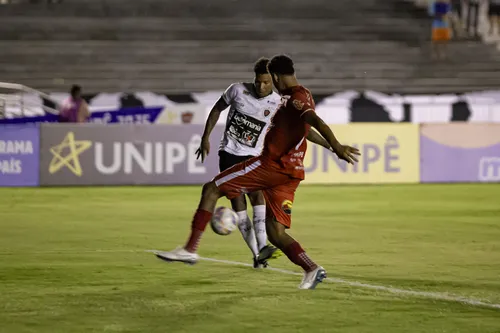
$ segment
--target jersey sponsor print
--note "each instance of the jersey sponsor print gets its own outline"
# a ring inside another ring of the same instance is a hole
[[[253,84],[249,83],[235,83],[228,87],[222,96],[230,108],[226,124],[226,128],[221,141],[219,149],[238,156],[256,156],[261,153],[265,137],[275,113],[280,104],[281,96],[274,92],[267,96],[259,98],[254,91]]]

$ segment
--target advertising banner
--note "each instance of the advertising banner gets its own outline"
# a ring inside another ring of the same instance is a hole
[[[351,165],[339,160],[334,154],[319,146],[309,143],[305,159],[306,177],[304,183],[315,184],[382,183],[417,183],[419,179],[419,126],[414,124],[352,124],[331,126],[335,134],[341,143],[358,147],[362,155],[359,159],[359,163]]]
[[[125,124],[136,123],[140,124],[155,123],[158,117],[163,112],[163,107],[147,108],[137,107],[123,109],[106,111],[100,111],[92,112],[88,121],[89,123],[106,124],[120,123]],[[59,122],[59,115],[47,114],[42,116],[28,117],[21,117],[0,119],[0,125],[9,124],[47,123],[52,123]]]
[[[113,111],[102,111],[92,112],[89,120],[88,121],[89,123],[104,124],[144,124],[155,123],[158,117],[161,114],[163,107],[147,108],[138,107],[129,108],[121,109]]]
[[[47,115],[28,117],[29,116],[24,117],[8,118],[0,119],[0,131],[3,127],[3,125],[16,124],[35,124],[47,122],[58,122],[59,118],[57,115],[49,114],[45,114]]]
[[[425,183],[434,182],[500,182],[500,124],[429,124],[421,126],[421,182]]]
[[[211,136],[211,153],[203,164],[196,159],[195,153],[200,144],[203,125],[136,125],[132,126],[114,125],[102,126],[90,124],[71,125],[59,124],[43,124],[41,129],[40,185],[89,185],[176,184],[200,184],[208,181],[218,173],[217,152],[223,128],[219,127],[215,128]]]
[[[113,111],[95,111],[91,113],[90,123],[103,124],[113,124],[117,123],[124,124],[175,124],[205,124],[206,116],[206,112],[204,108],[198,104],[181,104],[177,106],[142,107],[130,107]]]
[[[0,129],[0,187],[21,186],[38,186],[39,174],[39,126],[32,124],[27,125],[11,125],[5,126]]]
[[[160,124],[202,124],[204,125],[208,115],[206,107],[200,104],[196,103],[185,103],[172,106],[165,106],[160,114],[155,121],[155,123]]]

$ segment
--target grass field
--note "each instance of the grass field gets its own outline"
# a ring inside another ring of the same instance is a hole
[[[292,234],[301,241],[311,257],[326,268],[330,277],[374,285],[437,293],[428,295],[406,295],[327,281],[313,291],[297,290],[300,276],[224,263],[203,261],[193,266],[163,263],[145,250],[150,249],[170,249],[184,243],[200,191],[199,187],[148,187],[16,189],[0,189],[0,333],[35,332],[68,333],[91,332],[347,332],[481,332],[500,332],[500,310],[441,299],[443,293],[500,305],[500,185],[403,185],[397,186],[341,186],[335,187],[303,186],[299,189],[294,207]],[[222,238],[208,229],[201,244],[200,253],[204,257],[250,263],[251,257],[239,233]],[[300,272],[285,256],[271,263],[273,267]]]

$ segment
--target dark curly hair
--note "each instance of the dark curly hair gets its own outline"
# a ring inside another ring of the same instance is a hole
[[[289,56],[282,54],[281,55],[277,55],[273,57],[270,61],[268,65],[268,69],[270,73],[274,74],[283,75],[291,75],[295,74],[294,65],[293,61]]]
[[[267,58],[261,57],[263,58],[258,59],[254,65],[254,69],[255,75],[268,74],[268,68],[267,68],[269,61],[269,59]]]

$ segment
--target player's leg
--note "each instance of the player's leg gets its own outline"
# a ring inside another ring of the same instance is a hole
[[[251,204],[253,208],[253,223],[255,230],[258,246],[259,250],[260,250],[267,245],[267,238],[265,222],[266,212],[265,200],[262,191],[258,191],[248,194],[249,199]]]
[[[436,39],[437,33],[436,28],[433,27],[432,29],[431,42],[431,57],[433,60],[438,58],[437,47],[437,43]]]
[[[262,157],[254,157],[246,160],[240,165],[244,165],[244,169],[232,167],[226,171],[224,175],[220,175],[216,177],[216,184],[223,193],[230,199],[243,193],[247,193],[251,198],[255,198],[252,193],[258,192],[263,189],[282,184],[288,180],[288,176],[275,172],[276,166],[271,164],[272,162]],[[265,245],[258,253],[257,258],[254,257],[254,267],[257,268],[267,266],[267,260],[274,258],[277,253],[277,249],[270,245]],[[260,199],[253,202],[262,206],[265,201],[262,197]],[[250,222],[242,232],[244,232],[252,227]],[[255,235],[253,227],[251,232]],[[237,195],[231,195],[231,193],[237,193]]]
[[[191,233],[184,247],[179,247],[172,251],[166,252],[160,252],[156,253],[157,257],[166,261],[178,261],[193,264],[197,262],[199,258],[198,254],[196,252],[203,233],[212,217],[213,212],[218,199],[223,195],[215,183],[215,181],[211,181],[203,186],[201,199],[192,221],[191,226]]]
[[[258,255],[259,252],[255,232],[247,212],[246,197],[242,194],[236,198],[231,200],[232,209],[237,213],[240,223],[237,225],[244,240],[247,244],[252,253],[254,264],[255,267]],[[219,151],[219,169],[221,173],[237,164],[252,158],[251,156],[239,156],[231,154],[223,150]]]
[[[260,256],[256,263],[254,263],[254,266],[263,267],[267,267],[268,263],[267,262],[268,259],[273,259],[277,258],[282,254],[274,246],[268,245],[267,241],[266,222],[266,208],[264,195],[262,191],[256,191],[248,194],[249,199],[253,208],[253,224],[257,240]]]
[[[238,227],[242,236],[252,253],[254,262],[254,267],[258,269],[258,258],[259,250],[257,242],[256,233],[247,212],[247,207],[245,195],[241,195],[236,198],[231,200],[231,205],[233,209],[237,214],[239,218],[239,222]]]
[[[264,189],[270,186],[277,181],[283,181],[268,171],[260,159],[257,157],[238,164],[219,174],[210,182],[203,186],[202,196],[197,210],[194,215],[191,225],[191,233],[184,247],[168,252],[160,252],[156,255],[161,259],[168,261],[179,261],[189,263],[195,263],[199,258],[196,252],[202,235],[207,225],[211,219],[217,200],[224,195],[230,199],[234,199],[247,191],[251,192]]]
[[[266,190],[265,195],[267,210],[267,216],[266,220],[267,234],[270,242],[277,247],[295,264],[304,269],[304,277],[299,287],[301,289],[314,289],[326,276],[326,272],[323,267],[316,264],[307,254],[300,244],[285,231],[291,226],[291,216],[295,190],[300,182],[298,181],[293,181],[289,184]]]

